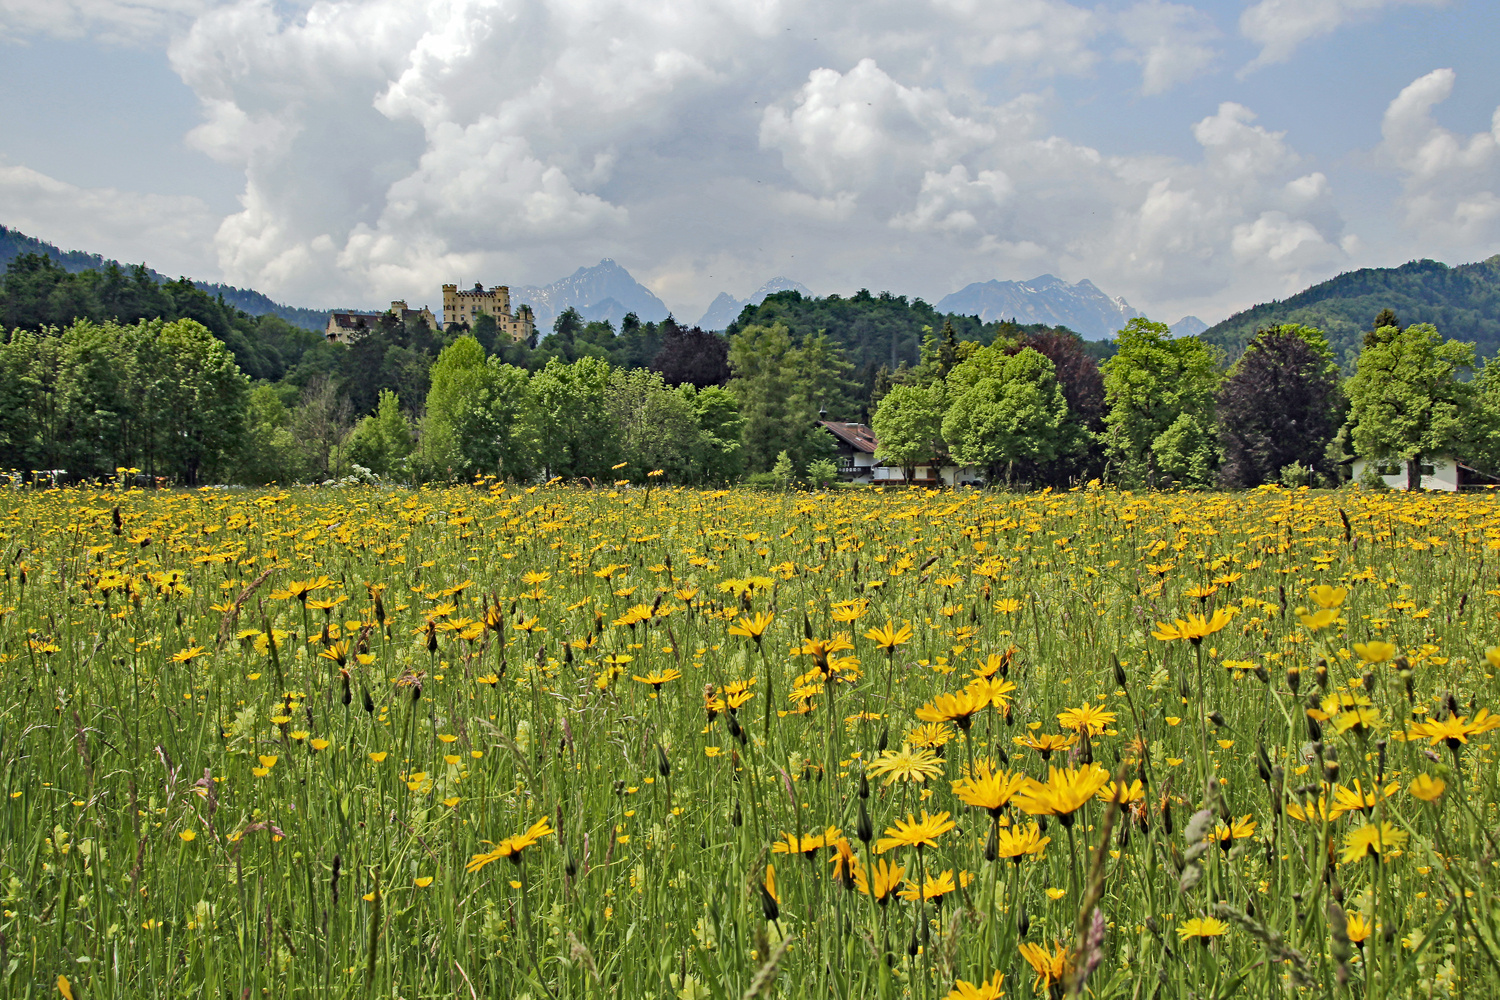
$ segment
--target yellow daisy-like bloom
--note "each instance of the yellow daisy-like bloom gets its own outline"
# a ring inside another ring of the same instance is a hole
[[[1050,767],[1046,784],[1031,779],[1014,797],[1015,804],[1023,811],[1032,815],[1056,815],[1065,826],[1071,825],[1074,813],[1092,798],[1110,779],[1109,772],[1095,763],[1077,769]]]
[[[171,662],[178,664],[190,663],[195,658],[204,655],[205,651],[203,647],[194,646],[183,650],[175,654],[171,657]]]
[[[1441,741],[1453,750],[1462,744],[1467,744],[1469,736],[1478,735],[1500,727],[1500,716],[1490,714],[1488,709],[1480,709],[1471,723],[1467,716],[1451,716],[1446,719],[1414,723],[1407,735],[1408,739],[1428,738],[1432,747]]]
[[[1081,707],[1067,709],[1056,716],[1062,728],[1095,735],[1101,734],[1107,726],[1112,725],[1116,720],[1115,713],[1104,710],[1103,705],[1091,707],[1086,701]]]
[[[1037,751],[1041,756],[1044,762],[1049,760],[1052,753],[1056,751],[1068,749],[1076,743],[1078,738],[1076,734],[1065,735],[1057,734],[1036,734],[1028,733],[1021,736],[1013,737],[1013,744]]]
[[[1310,596],[1322,609],[1336,609],[1340,608],[1348,595],[1347,589],[1342,587],[1333,587],[1325,584],[1313,587],[1310,591]]]
[[[1060,942],[1055,943],[1050,951],[1046,945],[1022,941],[1019,945],[1020,954],[1032,968],[1036,975],[1034,987],[1037,992],[1045,993],[1053,983],[1062,981],[1072,968],[1069,949]]]
[[[951,728],[944,723],[924,723],[907,732],[905,742],[916,748],[933,749],[943,746],[952,741],[956,734]]]
[[[1396,655],[1397,647],[1391,643],[1379,641],[1372,641],[1368,643],[1354,643],[1353,650],[1363,663],[1377,664],[1389,661]]]
[[[1222,823],[1216,824],[1213,837],[1226,850],[1233,840],[1253,837],[1257,824],[1248,813],[1228,824]]]
[[[888,655],[892,654],[897,646],[901,645],[911,640],[913,633],[910,625],[904,625],[899,628],[895,627],[892,621],[888,620],[884,627],[873,627],[864,634],[865,638],[872,640],[879,647],[886,650]]]
[[[792,833],[783,833],[783,839],[773,842],[772,849],[773,853],[786,854],[812,854],[830,842],[825,834],[809,834],[799,837]],[[827,832],[835,841],[839,836],[840,832],[837,828],[829,828]]]
[[[1413,797],[1425,802],[1432,803],[1442,796],[1446,788],[1446,783],[1442,779],[1423,774],[1415,779],[1408,788]]]
[[[767,613],[758,612],[751,616],[741,615],[729,629],[729,635],[751,638],[759,645],[763,639],[765,633],[774,620],[774,615]]]
[[[466,865],[466,872],[470,873],[477,872],[491,862],[508,857],[513,863],[520,864],[522,850],[537,843],[541,838],[554,832],[548,818],[544,816],[522,833],[509,837],[493,846],[493,850],[475,854]]]
[[[1106,802],[1116,801],[1117,796],[1120,804],[1124,805],[1143,800],[1146,794],[1145,786],[1140,779],[1135,779],[1122,787],[1112,781],[1105,784],[1097,794],[1097,798]]]
[[[974,677],[967,686],[967,690],[976,695],[986,697],[993,708],[1004,709],[1011,700],[1010,695],[1018,688],[1015,683],[992,674]]]
[[[1299,620],[1310,631],[1316,632],[1331,625],[1337,620],[1338,612],[1332,608],[1322,608],[1309,614],[1304,608],[1299,608],[1296,613]]]
[[[862,867],[857,866],[854,870],[854,877],[858,890],[865,895],[872,895],[877,903],[885,905],[903,881],[905,874],[905,866],[891,864],[887,859],[879,859],[870,866],[868,878]]]
[[[1185,639],[1196,645],[1200,644],[1204,638],[1225,628],[1232,620],[1234,609],[1218,608],[1210,618],[1197,614],[1190,615],[1185,619],[1176,619],[1173,625],[1157,621],[1157,629],[1152,633],[1153,637],[1163,641]]]
[[[1026,826],[1016,825],[998,828],[996,832],[996,858],[1007,858],[1018,865],[1023,857],[1035,855],[1040,856],[1052,838],[1041,835],[1039,825],[1034,822]]]
[[[871,776],[884,778],[884,784],[888,786],[897,781],[922,782],[942,774],[944,766],[931,751],[924,749],[915,749],[904,743],[900,751],[885,750],[869,767],[867,773]]]
[[[674,680],[680,679],[682,675],[680,671],[674,668],[668,668],[662,672],[653,671],[644,676],[632,675],[632,679],[637,682],[651,685],[655,691],[659,691],[662,685]]]
[[[924,808],[921,820],[916,820],[910,813],[905,821],[898,819],[895,826],[885,830],[886,836],[876,842],[876,853],[881,854],[898,847],[937,847],[937,837],[955,828],[956,824],[949,818],[947,810],[931,816]]]
[[[1002,986],[1004,974],[997,970],[989,980],[982,980],[978,985],[962,979],[956,980],[953,988],[943,1000],[998,1000],[1003,994]]]
[[[1199,917],[1184,921],[1177,929],[1178,938],[1184,942],[1196,938],[1206,945],[1210,938],[1222,936],[1228,932],[1228,926],[1223,921],[1213,917]]]
[[[978,691],[971,687],[957,693],[939,695],[915,711],[915,715],[920,720],[933,723],[953,722],[962,730],[967,732],[971,724],[972,716],[987,707],[990,702],[987,693]]]
[[[1346,935],[1350,942],[1362,948],[1365,942],[1369,937],[1373,929],[1371,923],[1361,914],[1357,912],[1347,913],[1346,922]]]
[[[831,616],[835,622],[842,624],[851,624],[856,621],[866,613],[869,607],[869,600],[858,599],[834,604],[831,610]]]
[[[1389,798],[1399,790],[1399,785],[1391,782],[1367,791],[1363,789],[1360,781],[1356,779],[1350,788],[1339,784],[1333,788],[1333,804],[1329,811],[1329,819],[1335,820],[1348,813],[1358,811],[1367,813],[1373,808],[1380,797]]]
[[[1023,787],[1028,779],[1025,773],[993,770],[989,760],[976,761],[971,775],[952,782],[952,792],[964,804],[989,811],[992,817],[997,817],[1013,795]]]
[[[1346,864],[1359,860],[1372,853],[1378,859],[1388,859],[1399,854],[1408,839],[1408,834],[1388,822],[1380,823],[1367,823],[1345,835],[1341,859]]]
[[[931,875],[926,878],[921,888],[921,900],[941,899],[945,895],[956,890],[960,884],[966,887],[973,881],[973,875],[966,871],[958,873],[959,882],[955,883],[954,870],[948,869],[937,875]],[[906,901],[915,902],[919,895],[915,884],[908,882],[900,891],[899,896]]]

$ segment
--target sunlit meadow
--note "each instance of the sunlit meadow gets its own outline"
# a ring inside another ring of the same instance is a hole
[[[1500,977],[1497,768],[1500,518],[1491,496],[1261,490],[1247,494],[833,492],[819,495],[478,485],[443,490],[333,489],[268,492],[8,491],[0,495],[0,896],[0,997],[417,997],[822,998],[1492,996]]]

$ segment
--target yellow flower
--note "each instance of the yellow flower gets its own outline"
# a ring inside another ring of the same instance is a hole
[[[330,744],[329,740],[322,738],[315,738],[310,741],[309,746],[315,751],[320,751],[326,749]]]
[[[1359,860],[1372,853],[1378,859],[1388,859],[1399,854],[1408,839],[1408,834],[1388,822],[1380,823],[1367,823],[1345,835],[1342,861],[1346,864]]]
[[[887,786],[897,781],[920,782],[939,775],[943,772],[943,766],[931,751],[924,749],[915,749],[904,743],[900,752],[890,750],[882,751],[877,760],[869,766],[867,774],[884,778]]]
[[[1067,709],[1056,716],[1062,728],[1081,732],[1086,730],[1089,735],[1098,735],[1117,720],[1115,713],[1104,710],[1103,704],[1093,708],[1086,702],[1080,707]]]
[[[1057,815],[1064,826],[1071,826],[1075,812],[1091,799],[1110,779],[1109,772],[1095,763],[1077,769],[1049,767],[1048,781],[1044,784],[1031,779],[1016,795],[1013,800],[1021,810],[1032,815]]]
[[[1353,649],[1363,663],[1378,664],[1388,661],[1394,657],[1397,651],[1397,647],[1391,643],[1375,640],[1368,643],[1354,643]]]
[[[916,820],[910,813],[905,821],[898,819],[895,826],[885,830],[886,836],[876,842],[876,854],[882,854],[894,848],[908,846],[937,846],[937,837],[955,828],[956,824],[949,819],[950,814],[946,811],[931,816],[924,808],[921,820]]]
[[[1206,945],[1209,939],[1226,934],[1228,929],[1227,925],[1222,921],[1213,917],[1202,917],[1186,920],[1177,929],[1178,938],[1184,942],[1196,938]]]
[[[1361,914],[1357,912],[1347,913],[1346,924],[1346,935],[1350,942],[1362,947],[1371,934],[1372,928],[1371,923]]]
[[[414,877],[414,885],[419,888],[427,888],[435,881],[433,876]]]
[[[1045,993],[1054,982],[1061,982],[1072,967],[1069,950],[1062,943],[1055,943],[1051,951],[1045,945],[1028,942],[1019,943],[1019,952],[1036,973],[1035,992]]]
[[[1215,610],[1211,618],[1196,614],[1189,615],[1187,619],[1178,619],[1172,624],[1157,622],[1157,629],[1151,634],[1159,640],[1168,641],[1185,639],[1198,646],[1205,637],[1221,630],[1229,624],[1235,612],[1233,608],[1220,608]]]
[[[1022,772],[994,771],[987,760],[976,761],[972,775],[952,782],[952,793],[966,805],[987,810],[993,817],[997,817],[1013,795],[1024,786],[1028,778]]]
[[[388,752],[384,751],[372,752],[369,755],[369,759],[377,764],[382,762],[388,757]]]
[[[751,638],[759,645],[763,639],[764,634],[774,620],[774,615],[767,613],[757,612],[753,616],[741,615],[729,629],[729,635]]]
[[[662,685],[671,681],[681,678],[681,672],[674,668],[669,668],[660,672],[653,671],[644,676],[632,675],[632,679],[637,682],[651,685],[654,691],[659,691]]]
[[[937,723],[953,721],[965,732],[969,729],[973,715],[982,710],[990,703],[987,691],[977,691],[971,687],[955,694],[941,694],[916,710],[915,714],[918,719],[926,722]]]
[[[879,859],[871,865],[868,879],[862,866],[855,866],[854,877],[858,890],[865,895],[872,895],[877,903],[885,905],[904,879],[905,867],[892,864],[885,859]]]
[[[897,646],[901,645],[911,640],[913,633],[910,625],[903,625],[899,629],[895,627],[893,622],[889,619],[884,627],[873,627],[864,633],[865,638],[870,639],[879,647],[886,650],[888,655],[892,654]]]
[[[1002,984],[1004,977],[1002,972],[996,971],[991,978],[976,984],[960,979],[956,980],[953,988],[943,1000],[998,1000],[1003,994]]]
[[[1311,631],[1315,632],[1327,627],[1337,621],[1337,613],[1335,609],[1325,607],[1308,614],[1305,609],[1299,608],[1297,612],[1298,618],[1303,625]]]
[[[179,833],[179,838],[184,842],[191,842],[196,839],[196,832],[190,829],[188,830],[184,830]]]
[[[74,995],[69,980],[65,975],[59,974],[56,980],[56,986],[61,996],[66,1000],[75,1000]]]
[[[477,872],[488,864],[501,858],[507,858],[519,865],[522,850],[537,843],[541,837],[549,835],[554,832],[550,825],[548,818],[544,816],[524,832],[505,839],[498,844],[493,845],[493,850],[475,854],[466,865],[466,872],[470,873]]]
[[[1048,898],[1054,901],[1064,898],[1067,894],[1066,890],[1059,888],[1049,888],[1045,891]]]
[[[1443,795],[1446,788],[1446,782],[1440,778],[1434,778],[1424,773],[1416,778],[1409,787],[1409,791],[1415,798],[1428,803],[1434,802]]]
[[[1347,589],[1342,587],[1333,587],[1325,584],[1316,586],[1311,589],[1310,594],[1314,602],[1324,609],[1339,609],[1349,594]]]
[[[171,657],[171,662],[179,664],[189,663],[195,658],[199,656],[204,655],[205,651],[203,647],[194,646],[183,650],[175,654]]]

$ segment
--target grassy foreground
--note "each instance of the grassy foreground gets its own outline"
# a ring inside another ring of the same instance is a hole
[[[842,998],[1445,996],[1495,996],[1500,976],[1500,795],[1493,747],[1500,635],[1500,520],[1492,497],[1266,490],[1234,495],[840,493],[819,495],[481,485],[443,490],[350,489],[267,492],[12,491],[0,494],[0,996],[89,998],[403,997]]]

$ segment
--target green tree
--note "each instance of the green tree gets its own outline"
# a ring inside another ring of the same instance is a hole
[[[696,388],[690,383],[683,383],[675,390],[692,408],[698,426],[698,436],[694,446],[693,470],[694,477],[690,482],[698,484],[722,484],[739,480],[744,468],[742,437],[745,422],[740,414],[737,401],[733,393],[720,386]]]
[[[1476,387],[1459,379],[1474,367],[1475,353],[1473,344],[1445,339],[1432,324],[1421,323],[1404,328],[1384,327],[1377,331],[1376,342],[1359,354],[1356,372],[1347,384],[1354,451],[1368,461],[1399,459],[1406,463],[1408,489],[1420,490],[1422,458],[1456,453],[1470,438],[1468,422],[1473,412]]]
[[[744,422],[745,465],[752,471],[769,471],[781,451],[786,451],[797,468],[833,452],[832,438],[818,425],[820,412],[829,406],[845,406],[848,389],[847,375],[848,365],[835,345],[821,334],[808,337],[801,346],[795,346],[785,325],[747,326],[732,337],[730,347],[730,366],[733,376],[728,386],[738,399]]]
[[[413,438],[410,420],[402,410],[396,393],[388,389],[381,389],[376,414],[362,418],[351,433],[347,448],[350,461],[364,467],[382,477],[402,470],[406,460],[413,450]]]
[[[263,383],[253,387],[248,393],[244,440],[240,450],[238,469],[235,478],[242,483],[253,485],[296,482],[305,474],[302,461],[302,454],[292,430],[292,416],[278,387]]]
[[[1211,475],[1216,461],[1212,453],[1182,453],[1188,443],[1213,441],[1214,399],[1219,381],[1216,356],[1199,338],[1173,338],[1166,325],[1139,318],[1131,320],[1117,337],[1118,353],[1103,364],[1106,407],[1106,449],[1117,476],[1124,482],[1156,487],[1165,485],[1179,473],[1197,469],[1193,474]],[[1172,466],[1170,471],[1164,468],[1164,455]]]
[[[872,418],[872,428],[877,441],[876,456],[880,461],[900,466],[907,482],[914,480],[916,466],[938,460],[946,451],[942,431],[946,405],[946,386],[941,380],[925,386],[906,384],[893,386],[880,401]]]
[[[954,368],[947,380],[948,405],[942,424],[942,434],[956,463],[984,468],[993,482],[1004,467],[1007,484],[1017,462],[1051,462],[1076,447],[1067,405],[1052,362],[1039,352],[1029,348],[1007,355],[1001,345],[982,348]]]
[[[568,365],[554,358],[530,378],[539,462],[548,475],[602,481],[610,476],[612,467],[619,462],[619,444],[612,424],[608,403],[611,369],[608,363],[596,357],[584,357]]]

